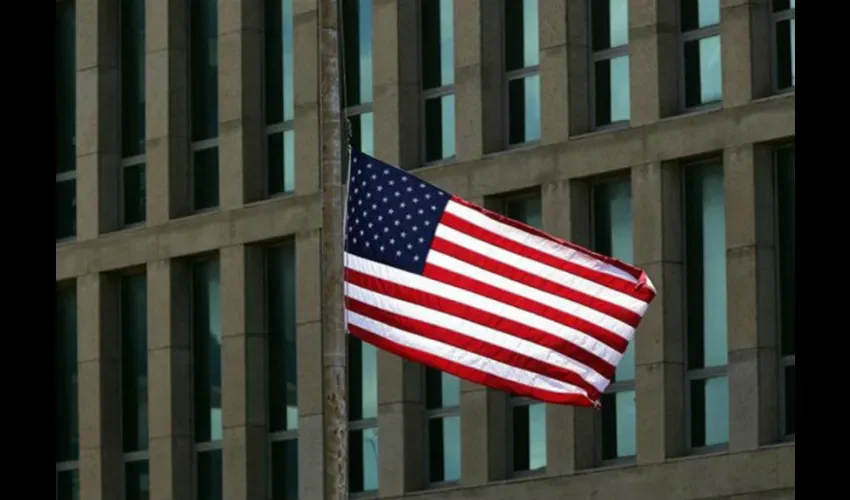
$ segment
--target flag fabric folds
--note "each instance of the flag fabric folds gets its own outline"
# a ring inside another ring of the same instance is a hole
[[[351,150],[345,211],[344,240],[345,325],[349,334],[402,357],[483,385],[547,402],[580,406],[597,406],[656,291],[643,270],[593,252],[463,200],[419,178],[358,151]]]

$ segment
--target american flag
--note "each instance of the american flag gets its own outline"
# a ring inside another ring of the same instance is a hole
[[[396,355],[483,385],[547,402],[583,406],[597,406],[656,291],[643,270],[590,251],[470,203],[404,171],[352,149],[345,210],[344,241],[345,322],[348,333]]]

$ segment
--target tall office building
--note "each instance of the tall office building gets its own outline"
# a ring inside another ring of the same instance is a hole
[[[659,291],[603,399],[602,410],[548,405],[482,387],[400,359],[352,338],[348,343],[351,497],[441,499],[786,499],[795,495],[795,297],[794,271],[795,1],[789,0],[342,0],[345,101],[354,146],[478,204],[646,269]],[[57,168],[56,173],[56,498],[113,500],[213,500],[322,499],[323,493],[321,343],[318,1],[314,0],[57,0],[56,5]]]

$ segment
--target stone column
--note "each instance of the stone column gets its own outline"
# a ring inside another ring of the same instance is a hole
[[[680,55],[678,37],[678,0],[658,0],[651,2],[636,0],[629,0],[629,41],[631,104],[631,123],[633,127],[653,123],[664,117],[675,115],[679,110]]]
[[[771,95],[773,88],[771,62],[773,58],[771,36],[771,0],[720,0],[720,31],[721,39],[723,107],[732,107],[746,104],[754,99]]]
[[[544,1],[539,3],[540,47],[541,125],[541,145],[563,142],[568,139],[569,133],[568,105],[570,80],[567,79],[568,57],[567,2],[548,2]]]
[[[675,166],[655,162],[633,167],[631,179],[633,196],[634,252],[636,266],[645,270],[656,288],[657,294],[635,334],[636,380],[637,464],[657,463],[682,454],[685,446],[684,359],[684,302],[681,174]]]
[[[776,263],[774,227],[773,168],[770,147],[762,145],[747,145],[724,150],[724,176],[725,182],[728,300],[729,405],[730,419],[729,447],[732,452],[757,449],[761,445],[777,442],[778,436],[778,333],[776,311]]]
[[[190,322],[191,317],[190,276],[188,263],[180,261],[160,260],[148,263],[147,269],[149,404],[149,450],[150,500],[180,500],[194,498],[194,449],[192,419],[193,403],[191,339]]]
[[[114,278],[95,273],[77,278],[78,316],[79,331],[78,344],[78,396],[80,432],[79,436],[80,458],[80,498],[96,500],[118,498],[123,495],[123,470],[121,416],[121,353],[119,319],[119,293],[118,284]]]
[[[294,5],[294,67],[295,135],[295,192],[299,195],[319,192],[320,186],[319,149],[320,145],[319,104],[319,76],[318,8],[316,0],[295,0]]]
[[[296,316],[298,409],[299,413],[298,468],[299,498],[324,498],[324,467],[323,444],[324,439],[322,365],[323,358],[321,328],[321,269],[320,265],[321,231],[317,229],[296,234],[297,301]]]
[[[118,226],[119,203],[120,137],[119,4],[119,0],[76,0],[76,112],[77,196],[77,241],[83,241],[97,238],[100,234],[115,230]]]
[[[189,167],[189,133],[188,2],[184,0],[148,0],[145,7],[146,81],[146,220],[148,226],[163,224],[170,219],[190,214],[192,207]]]
[[[595,424],[595,413],[594,409],[549,404],[546,410],[547,458],[546,475],[562,475],[592,467],[595,462],[594,448],[596,440]],[[549,233],[580,245],[588,246],[590,239],[590,201],[588,185],[582,180],[566,180],[552,182],[542,187],[542,206],[544,230]]]
[[[218,0],[218,51],[219,165],[221,204],[223,210],[233,209],[264,198],[267,178],[263,151],[265,138],[263,108],[263,0]]]
[[[223,482],[224,498],[264,500],[268,497],[268,448],[269,436],[267,431],[268,395],[266,384],[267,345],[264,321],[264,265],[262,247],[237,245],[221,249],[221,295],[223,307],[221,313],[222,339],[222,366]]]

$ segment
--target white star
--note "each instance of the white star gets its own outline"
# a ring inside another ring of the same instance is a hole
[[[417,255],[414,256],[414,261],[418,261],[419,260],[419,256]]]
[[[369,163],[367,165],[367,169],[371,169],[372,165],[373,164]]]
[[[398,226],[400,223],[400,221],[399,220],[395,220],[394,223],[394,225]]]
[[[422,215],[424,212],[424,210],[423,209],[419,209],[418,212],[418,214]]]
[[[361,184],[361,186],[366,186],[367,182],[366,181],[362,181]]]
[[[384,231],[385,233],[389,232],[389,228],[388,227],[384,227]]]
[[[362,237],[364,235],[364,231],[362,230],[359,231],[359,232]]]
[[[362,205],[362,200],[358,200],[358,205]]]
[[[392,186],[393,184],[394,186],[394,181],[392,180],[390,180],[388,184]]]
[[[373,223],[370,222],[368,225],[369,228],[372,228],[373,227]]]
[[[389,242],[392,246],[394,244],[395,240],[396,239],[390,239]]]
[[[358,225],[359,225],[359,219],[355,219],[355,224]]]
[[[413,201],[414,203],[418,203],[419,199],[418,201],[418,198],[414,198]]]
[[[418,228],[417,226],[413,226],[412,230],[415,232],[419,229]]]
[[[404,182],[407,182],[407,177],[402,177],[402,179],[400,179]]]
[[[424,183],[420,183],[420,188],[425,188],[425,184]]]
[[[405,208],[406,205],[403,201],[400,205],[400,208]]]
[[[430,194],[426,194],[425,197],[426,199],[430,199]]]
[[[363,214],[364,217],[368,216],[367,215],[367,213],[364,209]]]
[[[388,212],[389,214],[393,214],[394,212],[394,210],[393,209],[389,209]]]
[[[406,237],[406,232],[401,232],[401,237],[404,238]]]
[[[413,188],[411,187],[407,187],[407,192],[412,192]]]
[[[425,220],[424,223],[425,226],[429,226],[430,224],[431,223],[427,220]]]
[[[394,194],[396,197],[400,196],[400,193],[399,192],[395,192]]]
[[[377,188],[378,191],[382,191],[383,189],[383,187],[379,185]]]
[[[408,244],[407,247],[408,249],[412,249],[413,245],[412,244]]]
[[[387,199],[389,198],[385,197],[381,200],[385,203],[389,200]]]
[[[419,240],[420,243],[424,243],[424,238],[420,237]]]
[[[385,175],[389,173],[389,170],[388,169],[384,169],[383,172],[384,176]]]
[[[358,192],[358,188],[355,188],[354,191],[355,194],[359,193]]]
[[[374,211],[377,207],[377,205],[375,204],[374,205],[373,203],[372,208]]]
[[[360,175],[362,172],[359,168],[357,171],[357,175]]]
[[[380,249],[381,252],[384,252],[385,247],[383,246],[381,246]]]
[[[366,197],[369,198],[371,197],[371,193],[367,193]]]
[[[355,243],[356,245],[357,241],[356,236],[354,239],[353,237],[353,243]]]
[[[365,247],[367,247],[367,249],[370,245],[370,244],[367,240],[365,243]]]
[[[353,158],[353,162],[356,163],[358,162],[358,160],[355,156],[355,158]]]
[[[444,196],[444,193],[442,191],[438,191],[438,195],[440,196]]]
[[[402,252],[401,251],[397,251],[396,254],[398,256],[400,256]]]
[[[374,240],[378,240],[379,236],[378,234],[375,234],[373,238]]]
[[[378,216],[378,221],[382,221],[383,216],[382,218],[382,216]]]
[[[374,173],[371,177],[373,180],[377,179],[377,177]]]
[[[407,214],[406,217],[407,220],[410,220],[411,219],[411,215],[409,214]]]
[[[432,211],[436,211],[436,206],[432,205],[431,208]]]

